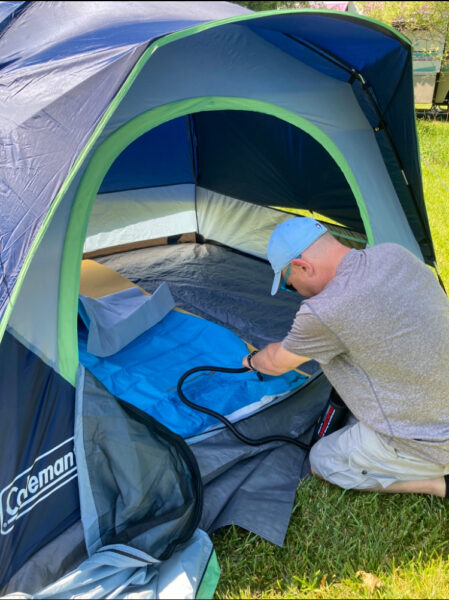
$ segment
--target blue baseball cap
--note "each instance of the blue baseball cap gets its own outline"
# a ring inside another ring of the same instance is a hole
[[[290,261],[302,254],[308,247],[320,237],[327,232],[326,227],[314,219],[306,217],[296,217],[287,220],[277,226],[273,231],[270,237],[267,248],[267,256],[275,274],[271,291],[271,295],[275,295],[279,288],[282,270],[288,265]]]

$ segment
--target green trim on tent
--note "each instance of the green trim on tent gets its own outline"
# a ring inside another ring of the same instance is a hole
[[[78,295],[83,247],[92,206],[105,175],[119,154],[136,139],[148,131],[170,120],[193,113],[218,110],[244,110],[267,114],[288,122],[309,134],[329,152],[344,174],[358,205],[369,243],[373,245],[373,237],[368,212],[357,182],[345,158],[335,144],[315,125],[288,110],[264,101],[232,97],[202,97],[175,102],[154,108],[136,117],[111,134],[95,151],[79,185],[73,204],[66,235],[61,267],[58,324],[59,367],[61,375],[74,384],[78,365],[77,324]]]
[[[240,15],[202,24],[165,36],[155,43],[161,46],[184,37],[186,32],[190,35],[198,33],[214,27],[243,21],[252,20],[273,16],[281,16],[287,14],[293,14],[304,13],[336,16],[350,20],[363,22],[363,24],[375,26],[376,29],[384,30],[395,37],[402,42],[411,47],[411,41],[402,33],[390,25],[376,19],[359,14],[329,9],[297,9],[293,8],[291,9],[260,11],[255,14],[251,13],[244,15]]]
[[[330,14],[339,15],[340,18],[349,14],[338,11],[319,9],[289,9],[285,10],[264,11],[254,14],[242,15],[214,21],[189,28],[167,35],[151,44],[138,60],[102,117],[85,146],[80,153],[57,194],[30,248],[24,261],[4,314],[0,322],[0,343],[30,264],[37,251],[39,245],[47,230],[56,210],[78,171],[106,125],[146,63],[157,49],[176,41],[212,28],[234,23],[271,16],[279,16],[285,14],[307,13]],[[402,34],[392,27],[374,19],[350,13],[348,20],[360,20],[386,30],[402,41],[411,46],[410,41]],[[74,377],[70,376],[69,381],[74,382]]]
[[[196,595],[196,599],[201,600],[207,600],[213,598],[221,573],[221,572],[215,550],[213,550],[198,590]]]

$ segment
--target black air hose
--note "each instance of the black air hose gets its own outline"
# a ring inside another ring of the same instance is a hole
[[[233,434],[241,441],[249,445],[256,446],[273,442],[285,442],[294,444],[302,449],[307,451],[311,449],[311,444],[306,444],[293,437],[279,435],[271,436],[255,439],[250,438],[241,433],[231,422],[222,415],[208,408],[196,404],[187,399],[182,390],[182,385],[187,378],[194,373],[204,371],[231,373],[241,373],[249,371],[246,367],[238,368],[230,368],[210,366],[199,366],[188,371],[182,375],[178,382],[177,391],[180,398],[186,405],[193,409],[209,415],[217,419],[230,429]]]

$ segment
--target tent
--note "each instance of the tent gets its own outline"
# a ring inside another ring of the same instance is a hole
[[[436,262],[423,197],[414,113],[411,50],[408,40],[391,28],[363,17],[324,10],[291,10],[255,13],[228,2],[4,2],[0,3],[0,164],[0,390],[2,422],[0,484],[0,590],[48,598],[84,593],[85,597],[124,596],[131,589],[145,597],[211,597],[219,574],[210,534],[220,526],[234,522],[277,543],[283,543],[298,480],[308,474],[307,452],[291,444],[244,445],[215,420],[183,407],[175,391],[178,375],[197,364],[238,367],[246,350],[283,338],[299,305],[291,293],[269,297],[272,274],[264,253],[271,229],[297,211],[325,220],[336,237],[357,248],[389,241],[401,244],[431,266]],[[185,384],[190,398],[214,404],[252,438],[276,432],[308,442],[331,388],[313,360],[301,371],[259,381],[254,374],[202,376]],[[86,588],[88,581],[101,581],[94,590]]]

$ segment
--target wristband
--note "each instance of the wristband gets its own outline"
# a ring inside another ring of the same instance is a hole
[[[255,369],[251,363],[251,359],[260,351],[256,350],[252,352],[247,356],[247,362],[250,368],[250,370],[255,371],[258,369]]]

